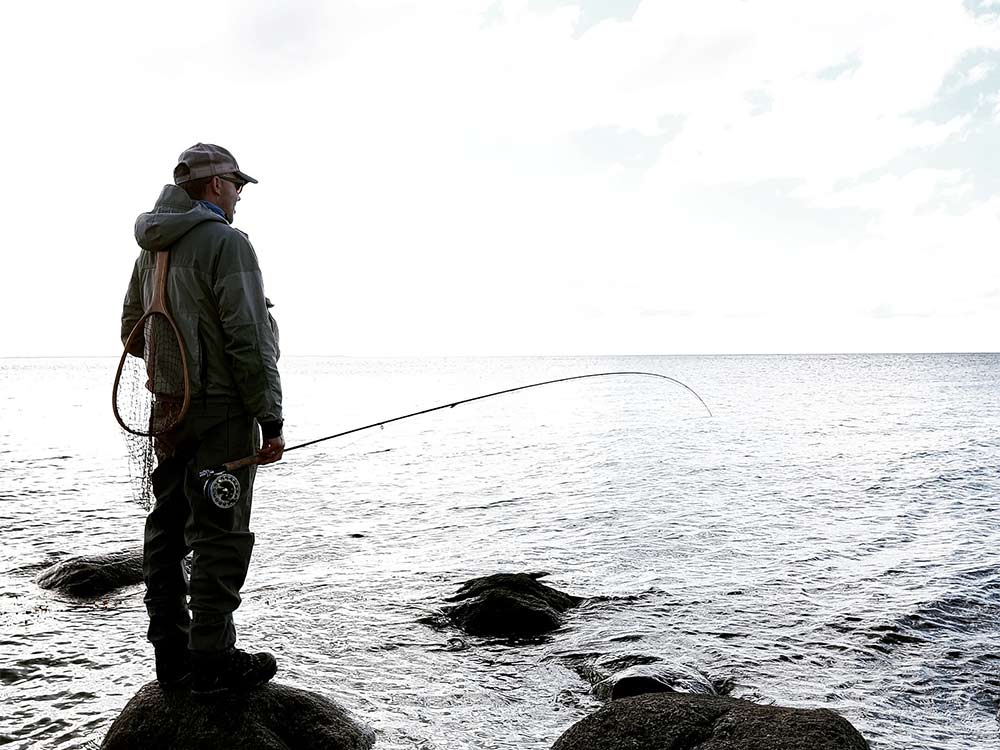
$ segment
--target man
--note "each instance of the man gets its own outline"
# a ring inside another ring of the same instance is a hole
[[[144,543],[145,601],[149,617],[148,639],[154,645],[157,678],[165,689],[190,685],[193,695],[206,696],[263,685],[276,673],[276,660],[268,653],[249,653],[235,648],[236,637],[232,613],[238,607],[254,541],[249,525],[255,466],[235,472],[243,491],[236,505],[224,510],[204,495],[198,472],[257,452],[260,465],[280,461],[284,447],[276,328],[269,312],[256,255],[246,235],[231,226],[243,186],[258,181],[241,171],[231,152],[217,145],[198,143],[182,153],[174,170],[174,185],[165,185],[152,211],[138,216],[134,236],[142,249],[135,265],[124,305],[121,330],[123,342],[151,300],[156,253],[170,252],[167,303],[184,342],[191,385],[191,407],[180,426],[155,440],[157,466],[151,477],[155,502],[146,520]],[[182,562],[190,550],[194,552],[189,581]]]

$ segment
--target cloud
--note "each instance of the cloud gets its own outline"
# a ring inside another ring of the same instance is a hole
[[[851,53],[841,62],[836,63],[817,72],[816,77],[822,80],[835,80],[842,76],[849,76],[861,66],[862,62],[859,52],[855,51]]]
[[[339,47],[337,27],[348,21],[353,8],[344,2],[333,7],[319,0],[286,0],[279,3],[272,0],[254,0],[230,9],[229,35],[234,53],[243,64],[250,64],[258,75],[287,67],[296,69],[325,60]]]
[[[627,167],[638,168],[649,168],[658,162],[661,147],[673,135],[668,132],[658,135],[646,135],[634,130],[626,130],[614,127],[598,127],[570,134],[573,141],[588,158],[607,164],[620,164]]]
[[[963,0],[963,5],[967,11],[976,16],[984,19],[991,20],[995,19],[1000,13],[1000,0]]]
[[[935,199],[961,195],[966,189],[961,171],[919,168],[900,176],[885,174],[874,180],[859,181],[816,197],[816,203],[827,208],[876,208],[885,216],[898,215],[912,216]]]

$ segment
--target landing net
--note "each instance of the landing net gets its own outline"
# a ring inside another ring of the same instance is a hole
[[[185,361],[177,332],[167,317],[160,313],[149,313],[130,336],[127,347],[128,352],[143,352],[141,357],[130,353],[123,358],[115,392],[115,411],[125,435],[134,500],[145,509],[149,509],[153,500],[151,478],[155,466],[172,452],[169,433],[178,425],[185,412]]]

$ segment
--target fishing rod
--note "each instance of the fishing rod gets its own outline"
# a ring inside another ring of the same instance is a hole
[[[677,384],[691,393],[705,408],[710,417],[713,413],[698,393],[681,381],[663,374],[643,371],[611,371],[563,377],[529,384],[493,392],[440,405],[358,427],[309,441],[284,449],[283,454],[323,442],[414,417],[472,402],[542,386],[571,381],[597,377],[618,376],[645,376],[659,378]],[[204,483],[204,492],[218,507],[225,508],[233,507],[240,498],[241,488],[239,481],[232,473],[238,469],[259,463],[260,459],[257,455],[253,455],[201,471],[198,476]]]

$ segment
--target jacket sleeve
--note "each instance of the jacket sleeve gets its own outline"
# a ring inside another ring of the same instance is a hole
[[[134,265],[132,274],[123,305],[120,334],[122,345],[125,345],[130,334],[144,313],[144,309],[139,262],[138,258]],[[141,331],[128,352],[133,355],[139,357],[143,357],[144,343]]]
[[[236,230],[228,233],[224,240],[213,280],[213,288],[224,335],[226,355],[242,401],[250,414],[259,420],[265,440],[281,432],[282,408],[281,382],[277,368],[277,346],[271,325],[260,271],[256,255],[250,242]]]

